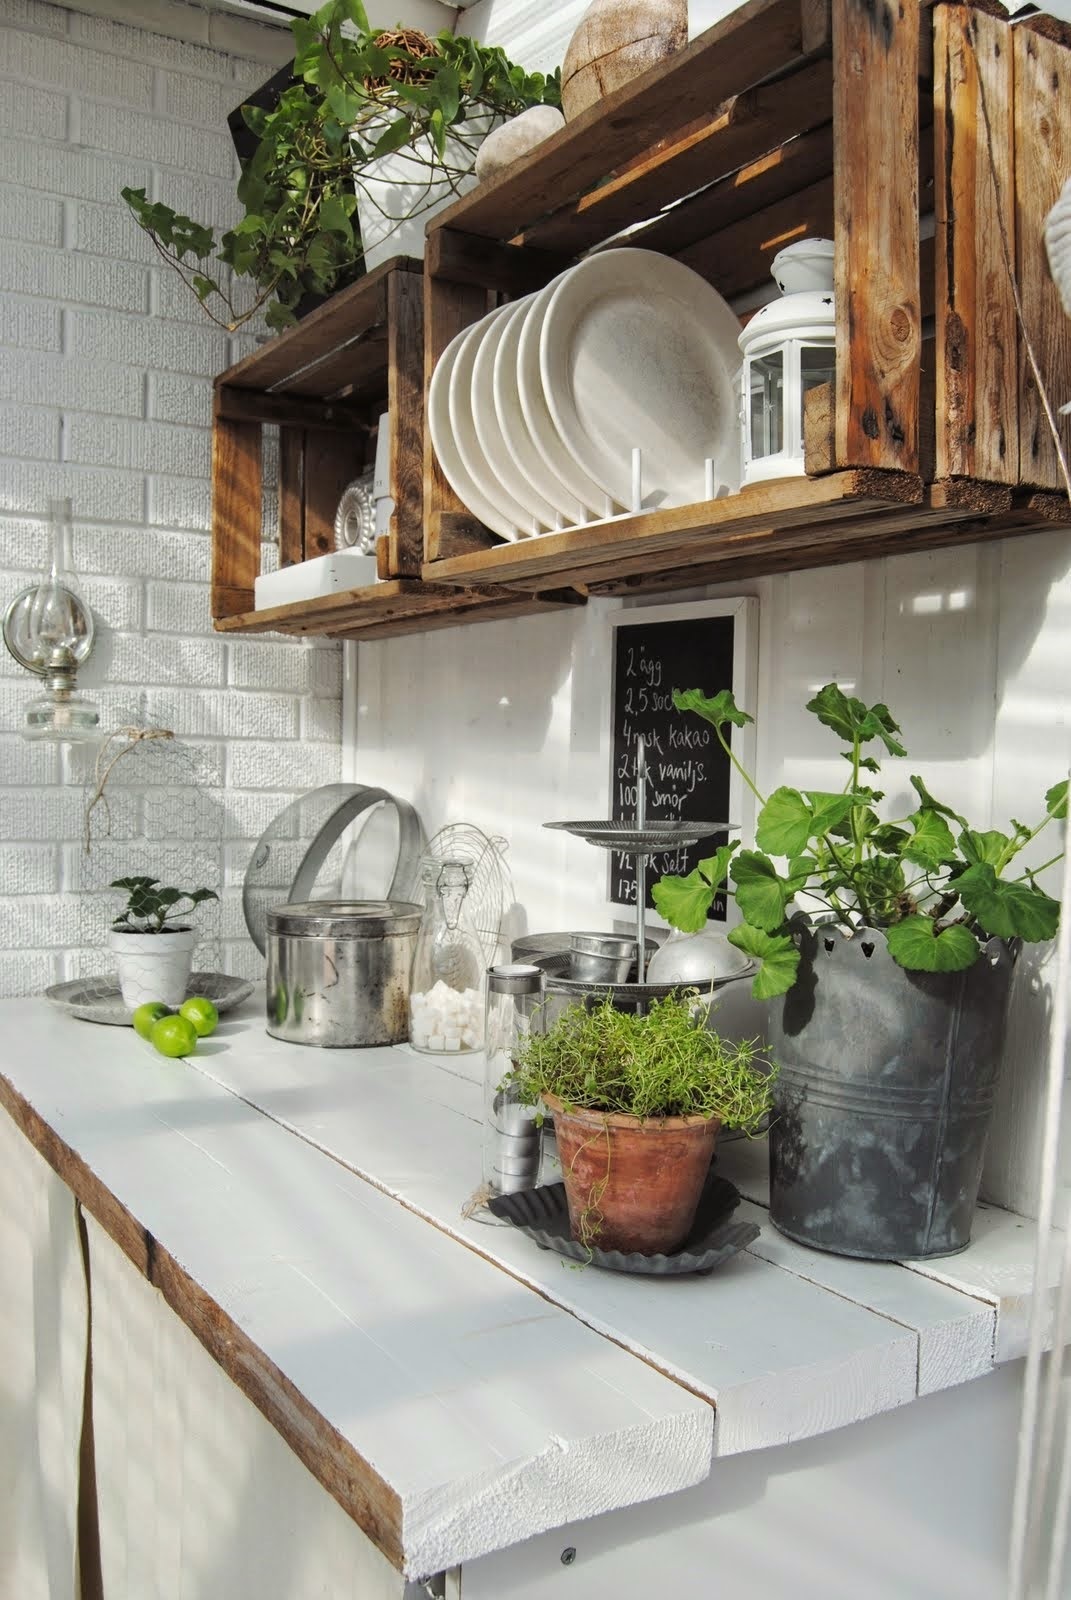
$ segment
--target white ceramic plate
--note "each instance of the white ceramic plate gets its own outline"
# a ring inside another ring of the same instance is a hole
[[[547,404],[562,443],[579,468],[607,494],[628,505],[631,496],[633,448],[642,447],[642,503],[645,508],[693,503],[707,498],[705,459],[713,457],[716,487],[740,488],[740,438],[734,380],[740,365],[738,320],[724,299],[689,267],[659,253],[619,247],[586,259],[557,280],[537,319],[530,318],[532,339],[538,325],[540,373]]]
[[[537,293],[519,315],[516,378],[524,421],[531,441],[546,470],[584,509],[583,522],[612,514],[627,503],[627,495],[620,506],[609,503],[607,493],[567,447],[555,424],[544,388],[540,365],[540,341],[544,317],[551,298],[560,284],[569,276],[567,272]]]
[[[520,506],[525,516],[535,519],[541,530],[554,529],[558,524],[558,507],[543,493],[539,477],[534,483],[526,476],[505,438],[496,410],[494,380],[496,357],[504,331],[518,302],[512,302],[494,313],[476,347],[471,376],[471,411],[481,458],[491,476],[486,482],[477,479],[489,498],[501,505],[500,496],[508,496],[511,504]],[[464,456],[464,441],[459,438],[459,445]],[[519,416],[519,400],[514,402]]]
[[[524,504],[515,499],[493,470],[481,447],[475,414],[476,404],[473,382],[475,360],[479,349],[499,318],[503,308],[497,308],[473,325],[461,342],[453,364],[448,387],[448,407],[453,441],[468,479],[478,493],[495,511],[496,520],[487,524],[508,539],[544,532],[549,523],[530,512]]]
[[[466,470],[454,441],[449,409],[449,386],[454,365],[463,344],[474,329],[466,328],[456,335],[441,355],[433,372],[428,394],[427,420],[436,457],[443,473],[451,487],[465,506],[488,527],[509,541],[518,539],[517,529],[509,525],[479,491]]]
[[[588,508],[562,484],[550,470],[531,438],[521,405],[517,373],[519,338],[525,312],[536,296],[530,295],[508,305],[492,333],[494,342],[493,395],[495,414],[505,450],[518,477],[514,481],[513,494],[531,507],[534,503],[528,497],[532,492],[544,503],[549,503],[567,526],[587,521],[591,515]],[[485,345],[477,356],[477,367],[481,365],[485,351]],[[482,419],[483,409],[481,405],[478,421]]]

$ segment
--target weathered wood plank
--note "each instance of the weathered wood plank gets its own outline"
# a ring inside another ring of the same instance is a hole
[[[731,541],[755,530],[793,529],[865,515],[870,511],[922,503],[922,485],[915,476],[879,472],[841,472],[819,479],[793,478],[749,486],[738,495],[694,505],[599,523],[424,565],[428,580],[463,583],[514,582],[535,586],[548,577],[567,582],[574,569],[585,569],[602,563],[619,564],[628,558],[662,562],[666,553],[690,546],[711,556],[722,541]]]
[[[801,7],[792,0],[748,0],[682,50],[574,119],[529,157],[461,199],[431,223],[506,241],[540,218],[557,210],[569,196],[581,194],[668,134],[711,112],[722,102],[792,62],[804,50]]]
[[[1018,476],[1018,330],[1009,266],[1014,259],[1012,34],[1006,22],[967,6],[940,5],[934,13],[935,51],[936,394],[937,398],[936,475],[968,475],[994,482],[1016,483]],[[1006,262],[1002,233],[1006,233],[1012,253]]]
[[[212,452],[212,553],[211,608],[214,619],[248,608],[252,604],[254,580],[260,569],[262,497],[262,428],[258,422],[235,422],[217,414],[213,419]]]
[[[1071,54],[1064,44],[1031,29],[1013,32],[1015,88],[1015,214],[1016,264],[1027,336],[1033,346],[1041,377],[1054,409],[1071,398],[1071,320],[1064,314],[1042,245],[1043,223],[1071,169]],[[1066,485],[1059,457],[1024,344],[1020,351],[1019,474],[1022,483],[1063,491]],[[1057,430],[1066,459],[1071,450],[1071,417],[1057,418]]]
[[[420,272],[422,264],[397,257],[336,294],[290,329],[279,335],[220,375],[216,382],[222,385],[266,391],[280,384],[334,351],[337,347],[385,321],[386,311],[385,282],[394,269]]]
[[[838,464],[918,470],[918,436],[920,312],[918,214],[918,120],[919,0],[903,0],[898,9],[861,0],[839,0],[834,9],[835,268],[837,285],[837,362],[836,451]]]
[[[431,376],[440,357],[452,339],[463,329],[482,317],[488,309],[488,291],[478,286],[436,280],[429,272],[424,275],[424,385],[423,408],[426,417]],[[462,514],[471,521],[471,515],[456,496],[440,469],[434,452],[429,428],[424,427],[424,468],[423,499],[425,529],[425,560],[437,560],[441,554],[440,535],[442,513]],[[492,536],[479,524],[475,525],[483,531],[471,548],[480,548]]]
[[[282,427],[279,436],[278,546],[280,568],[305,560],[304,491],[304,450],[305,436],[303,428]]]
[[[217,414],[232,420],[245,420],[278,425],[313,426],[350,433],[366,429],[367,425],[360,410],[345,401],[322,402],[318,400],[230,387],[221,384],[217,386]]]
[[[304,546],[306,559],[326,554],[335,549],[335,521],[340,498],[345,487],[361,473],[364,465],[364,448],[366,435],[362,432],[346,436],[311,428],[305,431],[303,484],[304,490]]]
[[[734,96],[720,111],[675,142],[667,142],[595,190],[524,231],[523,243],[577,254],[647,215],[655,217],[669,199],[703,189],[753,163],[831,118],[832,65],[828,59],[818,59],[774,84],[756,87]],[[689,243],[711,229],[698,197],[673,211],[679,230],[677,244]],[[672,250],[676,246],[651,242],[648,247]],[[687,232],[682,226],[681,211],[688,211]]]
[[[422,279],[410,273],[395,273],[388,279],[388,375],[387,408],[390,416],[389,483],[394,505],[388,529],[388,561],[390,576],[419,576],[424,554],[423,514],[424,382],[424,316]]]
[[[511,298],[516,298],[542,287],[570,264],[572,257],[559,251],[497,242],[448,228],[439,228],[428,234],[425,264],[427,273],[435,278],[499,292]]]

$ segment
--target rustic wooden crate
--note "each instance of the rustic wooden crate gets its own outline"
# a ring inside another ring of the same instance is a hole
[[[726,500],[502,545],[456,500],[425,441],[426,576],[462,583],[495,581],[529,587],[570,578],[598,590],[780,570],[1068,521],[1065,497],[1030,493],[1065,488],[1027,376],[996,215],[998,190],[1043,374],[1059,402],[1071,396],[1071,326],[1059,310],[1040,249],[1040,223],[1071,163],[1071,98],[1064,91],[1068,41],[1062,27],[1012,29],[998,7],[834,0],[749,0],[685,50],[579,117],[525,161],[458,202],[429,229],[425,279],[426,381],[450,338],[496,303],[539,287],[572,261],[629,227],[627,243],[675,255],[732,299],[768,285],[772,255],[792,239],[820,233],[835,240],[837,374],[834,392],[811,395],[807,418],[808,478],[755,485]],[[994,173],[977,137],[983,93],[994,143]]]
[[[423,303],[420,262],[398,258],[333,297],[296,326],[221,375],[215,385],[213,421],[212,614],[218,632],[274,631],[289,634],[374,639],[494,617],[521,615],[581,600],[575,593],[524,596],[489,584],[460,594],[455,587],[423,582]],[[279,427],[279,561],[284,566],[326,553],[335,547],[334,522],[341,491],[367,465],[371,430],[379,414],[389,409],[392,419],[389,478],[394,505],[388,532],[377,541],[378,583],[315,599],[254,611],[254,581],[260,570],[264,508],[263,427]]]

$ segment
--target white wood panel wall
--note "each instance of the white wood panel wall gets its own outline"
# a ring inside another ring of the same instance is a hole
[[[0,1109],[0,1595],[11,1600],[76,1600],[76,1516],[87,1338],[87,1295],[74,1197],[5,1113]]]
[[[503,47],[508,55],[531,71],[551,71],[561,63],[571,37],[591,0],[559,0],[552,4],[535,3],[531,0],[478,0],[475,4],[460,11],[455,31]],[[735,7],[735,0],[689,0],[689,36],[693,38]]]
[[[832,678],[865,698],[884,699],[903,728],[910,758],[887,768],[889,815],[902,814],[911,794],[908,773],[919,771],[936,793],[983,828],[1037,815],[1045,789],[1067,772],[1071,711],[1071,547],[1062,533],[1055,533],[680,593],[681,599],[744,592],[760,599],[757,779],[766,793],[780,782],[835,787],[844,781],[837,742],[801,708],[814,690]],[[360,647],[354,717],[345,732],[350,770],[357,781],[381,784],[415,803],[429,833],[448,822],[466,821],[507,838],[517,902],[510,923],[513,932],[606,925],[604,857],[587,845],[541,829],[546,820],[606,816],[609,797],[610,601],[593,601],[583,612],[490,623]],[[1015,987],[1007,1064],[986,1175],[986,1193],[997,1202],[1034,1215],[1042,1075],[1051,995],[1045,955],[1025,956]],[[722,1015],[747,1028],[750,1004],[737,994]],[[1071,1170],[1065,1138],[1062,1213],[1066,1216]]]

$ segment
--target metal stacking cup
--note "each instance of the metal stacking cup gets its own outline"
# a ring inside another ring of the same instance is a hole
[[[572,933],[570,937],[570,974],[573,979],[593,983],[624,983],[628,981],[637,957],[638,944],[635,938],[589,933]]]

